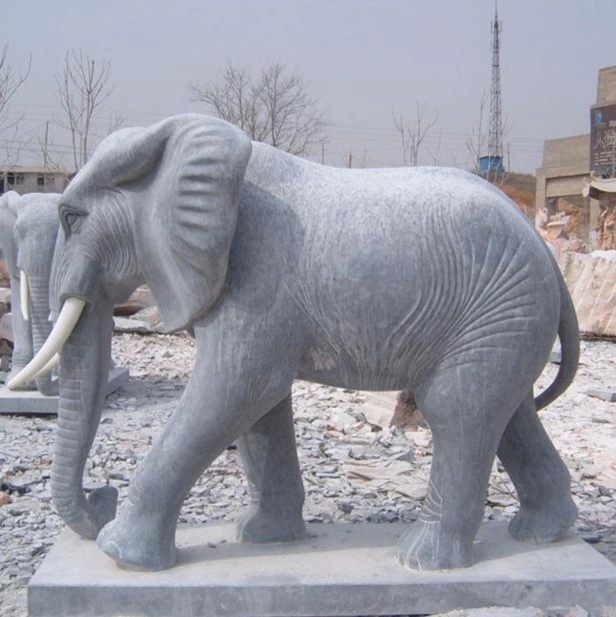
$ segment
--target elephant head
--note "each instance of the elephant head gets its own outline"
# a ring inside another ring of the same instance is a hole
[[[139,285],[147,282],[158,305],[164,325],[171,331],[184,329],[210,309],[220,295],[226,276],[228,255],[235,230],[240,191],[252,144],[242,131],[221,120],[194,114],[171,117],[148,128],[123,129],[107,137],[66,189],[58,207],[60,223],[52,275],[52,309],[58,316],[54,329],[43,350],[10,386],[37,373],[61,347],[59,416],[52,471],[52,491],[57,510],[71,528],[84,537],[95,538],[103,525],[115,516],[116,489],[107,488],[91,494],[86,501],[82,488],[82,473],[99,421],[106,388],[114,303],[122,301]]]
[[[37,353],[51,332],[51,324],[49,320],[49,284],[54,251],[59,224],[57,211],[60,195],[35,193],[22,196],[12,191],[0,197],[0,242],[4,258],[11,273],[12,295],[12,318],[14,337],[13,368],[8,380],[18,373],[32,358],[33,353]],[[41,393],[48,395],[57,393],[57,386],[48,374],[35,377],[36,386]]]

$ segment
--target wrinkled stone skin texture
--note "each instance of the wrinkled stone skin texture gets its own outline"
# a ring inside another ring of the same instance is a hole
[[[251,505],[238,521],[238,539],[247,542],[293,541],[305,537],[302,509],[304,496],[293,432],[291,386],[294,378],[340,387],[368,390],[411,390],[434,434],[434,457],[427,496],[421,515],[399,542],[399,559],[405,566],[424,569],[461,567],[472,563],[472,542],[481,521],[484,498],[494,456],[498,453],[520,495],[520,508],[509,529],[516,538],[547,542],[560,536],[575,520],[569,474],[538,420],[532,389],[558,333],[563,347],[561,370],[549,394],[536,404],[541,407],[564,391],[574,375],[578,349],[575,315],[557,267],[544,243],[510,199],[478,177],[457,170],[433,168],[354,170],[328,168],[286,154],[264,144],[252,143],[234,126],[202,115],[172,117],[146,129],[126,129],[108,137],[64,193],[59,209],[61,224],[52,280],[54,310],[69,296],[84,299],[88,305],[62,352],[60,404],[52,487],[61,514],[76,531],[92,539],[119,564],[155,570],[172,566],[175,560],[175,527],[182,502],[205,468],[234,440],[238,445],[251,489]],[[192,377],[161,438],[141,463],[119,516],[115,518],[115,495],[108,489],[83,498],[80,475],[99,421],[110,336],[111,307],[144,282],[151,289],[167,329],[194,331],[197,351]]]
[[[55,193],[32,193],[21,196],[13,190],[0,196],[0,255],[5,259],[11,275],[11,294],[12,313],[11,320],[14,342],[11,371],[7,378],[7,382],[23,368],[39,350],[51,332],[51,324],[49,320],[49,285],[53,257],[59,225],[57,210],[60,195]],[[37,389],[43,395],[53,395],[59,393],[57,384],[48,373],[26,384],[24,389]],[[22,312],[20,289],[21,280],[25,272],[28,282],[27,298],[29,318],[25,319]]]

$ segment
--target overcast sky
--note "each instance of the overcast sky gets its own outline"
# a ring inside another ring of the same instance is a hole
[[[21,164],[41,163],[38,142],[48,120],[56,153],[67,143],[67,133],[56,124],[61,117],[53,74],[61,74],[66,50],[79,48],[98,61],[111,61],[114,91],[96,125],[97,136],[105,133],[111,111],[122,114],[125,125],[147,125],[175,112],[206,111],[205,106],[191,103],[187,84],[217,79],[228,61],[245,66],[256,72],[268,61],[279,61],[303,75],[312,95],[326,111],[331,125],[324,155],[327,163],[340,166],[352,151],[355,160],[374,166],[402,164],[401,147],[393,125],[392,112],[406,112],[411,118],[418,100],[424,103],[427,114],[436,109],[438,118],[420,162],[471,167],[465,141],[477,125],[482,92],[489,94],[491,73],[491,26],[495,0],[107,0],[103,2],[68,0],[29,0],[2,12],[2,36],[9,45],[9,61],[16,67],[25,66],[32,55],[32,72],[10,108],[14,117],[24,114],[20,140],[32,140],[22,151]],[[511,127],[504,140],[510,144],[511,170],[533,172],[540,165],[543,139],[589,132],[589,106],[595,102],[598,68],[616,64],[616,0],[499,0],[498,8],[503,27],[501,43],[502,110]],[[321,160],[320,150],[312,158]]]

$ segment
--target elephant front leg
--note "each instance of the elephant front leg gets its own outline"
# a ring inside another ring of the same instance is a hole
[[[249,484],[251,501],[248,511],[237,520],[237,537],[239,541],[251,543],[285,542],[302,540],[307,536],[302,514],[304,491],[300,471],[293,425],[291,393],[266,414],[238,439],[237,443]]]
[[[176,560],[175,533],[180,509],[188,493],[200,475],[246,428],[246,420],[243,416],[245,406],[234,401],[224,401],[223,389],[207,388],[205,397],[199,380],[193,376],[176,410],[166,425],[162,435],[139,465],[129,491],[128,498],[118,517],[106,525],[98,535],[97,544],[106,553],[121,565],[137,569],[158,570],[172,567]]]
[[[171,567],[176,559],[175,536],[177,521],[181,507],[188,493],[201,474],[231,443],[235,441],[271,408],[272,401],[279,400],[290,390],[292,375],[290,371],[276,373],[271,367],[258,362],[259,355],[255,353],[255,365],[242,365],[238,363],[231,366],[215,365],[211,362],[212,349],[205,346],[204,350],[198,348],[195,369],[176,410],[167,423],[162,435],[139,466],[130,488],[127,502],[116,519],[107,524],[100,532],[96,542],[100,548],[120,564],[138,569],[157,570]],[[261,370],[270,377],[262,381],[263,387],[256,385]]]

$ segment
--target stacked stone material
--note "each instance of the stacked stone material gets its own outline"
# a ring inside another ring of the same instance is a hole
[[[577,312],[581,332],[588,335],[616,337],[616,304],[615,300],[616,278],[616,250],[610,251],[595,251],[589,254],[570,252],[562,255],[561,264],[564,276]]]
[[[10,274],[7,266],[4,260],[0,259],[0,288],[6,288],[10,287]]]

